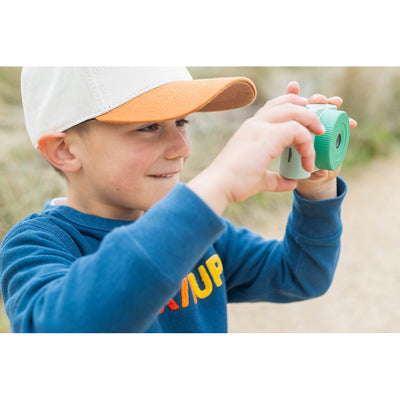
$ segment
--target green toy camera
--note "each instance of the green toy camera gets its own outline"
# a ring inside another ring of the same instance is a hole
[[[330,104],[310,104],[305,107],[316,113],[326,130],[325,134],[321,135],[313,135],[314,146],[316,153],[316,158],[315,163],[317,169],[332,170],[338,169],[343,162],[348,148],[350,132],[349,118],[346,112],[337,110],[337,106]],[[280,158],[279,174],[284,177],[290,179],[304,179],[309,178],[311,174],[303,169],[301,163],[301,158],[293,146],[290,146],[285,149]]]

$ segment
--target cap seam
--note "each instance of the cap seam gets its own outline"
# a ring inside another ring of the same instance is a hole
[[[96,90],[100,100],[101,100],[103,107],[107,106],[106,105],[105,97],[104,95],[104,91],[105,91],[102,83],[97,80],[93,71],[97,68],[95,67],[88,67],[88,75],[90,75],[91,81],[93,85]]]

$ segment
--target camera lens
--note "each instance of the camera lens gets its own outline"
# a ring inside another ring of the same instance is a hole
[[[339,149],[341,142],[341,135],[340,133],[337,137],[336,142],[336,149]]]
[[[326,130],[326,134],[315,136],[314,145],[316,152],[316,165],[318,169],[334,170],[338,169],[343,162],[348,147],[350,130],[349,123],[349,117],[344,111],[340,111],[327,109],[320,115],[320,119]]]

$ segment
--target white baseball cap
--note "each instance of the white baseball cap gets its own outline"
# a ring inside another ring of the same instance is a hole
[[[183,67],[23,67],[21,77],[21,89],[23,106],[27,131],[35,148],[40,137],[51,132],[62,132],[84,121],[95,118],[103,122],[116,123],[155,122],[176,119],[197,111],[219,111],[243,107],[253,102],[256,96],[256,88],[252,81],[243,77],[231,77],[193,80],[187,69]]]

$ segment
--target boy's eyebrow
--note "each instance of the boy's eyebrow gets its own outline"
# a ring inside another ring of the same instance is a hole
[[[129,130],[137,130],[142,128],[148,126],[155,124],[158,124],[158,122],[147,122],[143,123],[126,123],[114,124],[122,127],[129,127]]]

